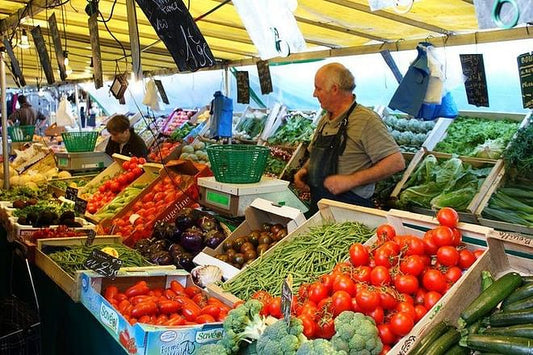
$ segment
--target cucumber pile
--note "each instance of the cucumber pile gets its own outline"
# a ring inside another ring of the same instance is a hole
[[[409,354],[414,355],[429,354],[433,355],[454,354],[487,353],[510,354],[533,354],[533,276],[522,276],[515,272],[509,272],[493,282],[486,282],[486,272],[484,272],[483,289],[479,296],[466,307],[461,314],[456,328],[443,322],[438,323],[417,345]]]

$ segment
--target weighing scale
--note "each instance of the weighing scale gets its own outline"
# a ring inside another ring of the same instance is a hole
[[[92,171],[100,171],[113,163],[113,159],[104,152],[92,151],[94,152],[80,152],[76,153],[62,152],[56,152],[55,154],[57,166],[60,170],[66,170],[72,172],[77,172],[84,173]]]
[[[234,217],[243,216],[246,208],[257,198],[262,198],[271,201],[280,205],[286,205],[298,209],[303,213],[309,210],[292,191],[288,188],[289,182],[287,181],[264,176],[259,183],[244,184],[226,183],[217,182],[214,177],[201,177],[196,180],[200,190],[200,203],[222,215]]]

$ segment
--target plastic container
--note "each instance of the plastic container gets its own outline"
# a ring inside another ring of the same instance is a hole
[[[94,131],[88,132],[65,132],[61,134],[66,148],[68,152],[90,152],[94,150],[98,136],[98,132]]]
[[[254,183],[259,182],[265,169],[267,160],[270,153],[270,149],[264,146],[236,144],[230,145],[212,145],[207,148],[207,152],[216,181],[226,183]]]
[[[34,130],[35,132],[35,126],[33,125],[25,125],[21,126],[8,126],[8,130],[9,138],[10,136],[12,142],[29,142],[33,140]]]

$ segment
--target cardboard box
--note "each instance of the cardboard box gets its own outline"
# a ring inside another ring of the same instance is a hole
[[[138,323],[132,326],[101,294],[109,284],[114,284],[122,291],[139,280],[145,280],[151,288],[158,287],[167,288],[173,279],[186,286],[191,285],[191,279],[184,270],[167,271],[163,272],[152,272],[148,274],[140,274],[129,276],[118,276],[114,281],[101,277],[91,272],[83,272],[81,276],[81,302],[95,317],[111,335],[116,340],[124,347],[120,340],[126,332],[135,344],[136,352],[130,351],[129,353],[149,355],[159,354],[163,355],[172,354],[193,354],[198,347],[202,345],[215,342],[222,338],[223,330],[222,323],[211,323],[196,325],[169,327],[148,325]]]
[[[533,240],[514,234],[491,231],[487,237],[488,249],[462,277],[460,287],[453,287],[415,327],[411,333],[405,337],[388,354],[406,355],[439,321],[445,321],[452,325],[456,326],[461,312],[481,293],[481,272],[485,270],[489,271],[495,279],[510,271],[515,271],[524,275],[529,275],[533,274],[532,250]],[[416,329],[416,334],[412,333]]]
[[[477,217],[475,213],[483,198],[501,170],[503,166],[503,160],[494,160],[460,156],[459,158],[465,163],[472,165],[474,167],[483,167],[492,166],[492,170],[485,179],[475,195],[468,205],[465,211],[458,211],[461,221],[473,223],[477,223]],[[433,154],[439,161],[450,159],[453,155],[423,150],[421,155],[416,155],[415,157],[406,170],[403,177],[391,194],[391,200],[398,200],[409,178],[428,155]],[[410,209],[414,212],[429,215],[434,215],[436,212],[428,208],[424,208],[415,206],[411,206]]]
[[[264,253],[265,258],[274,250],[281,245],[285,243],[290,243],[293,238],[307,232],[314,227],[323,225],[326,223],[336,222],[340,223],[348,221],[357,221],[362,223],[371,228],[377,228],[380,224],[387,223],[387,212],[381,210],[363,207],[325,199],[323,199],[318,202],[319,211],[314,215],[287,235],[283,240],[275,245]],[[215,296],[224,298],[235,302],[240,300],[230,293],[226,292],[218,285],[212,284],[207,286],[207,290]],[[248,267],[253,267],[256,262],[261,259],[257,259]],[[284,277],[287,275],[281,275],[278,277]],[[348,257],[348,250],[346,254]],[[230,282],[233,278],[228,280]]]
[[[37,245],[34,249],[34,254],[35,264],[47,275],[75,302],[79,302],[80,286],[79,273],[74,277],[67,273],[46,254],[42,251],[43,247],[52,246],[84,245],[87,237],[77,237],[75,238],[57,238],[41,239],[37,241]],[[101,235],[95,237],[93,244],[120,243],[120,237]]]
[[[238,237],[249,235],[253,230],[261,230],[263,223],[275,224],[279,223],[286,227],[289,234],[306,221],[305,217],[299,210],[288,206],[282,206],[276,205],[269,201],[258,198],[245,210],[245,220],[225,239],[232,241]],[[224,279],[230,279],[242,271],[244,269],[239,269],[216,258],[216,255],[223,253],[223,245],[221,244],[215,249],[205,247],[193,260],[196,265],[215,265],[222,269]]]

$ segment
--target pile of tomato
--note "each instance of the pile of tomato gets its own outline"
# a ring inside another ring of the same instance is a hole
[[[150,236],[155,222],[159,215],[180,198],[184,193],[181,187],[182,183],[182,178],[178,174],[171,177],[167,175],[161,178],[153,185],[151,189],[143,193],[128,211],[122,216],[114,219],[112,223],[112,227],[109,227],[106,233],[110,233],[112,228],[114,228],[113,234],[117,234],[131,241],[131,244],[140,239],[146,238]]]
[[[231,308],[216,298],[206,296],[197,286],[189,286],[185,287],[176,280],[172,280],[168,288],[150,288],[145,280],[138,282],[121,292],[117,286],[111,285],[104,290],[104,297],[114,308],[118,310],[131,325],[138,323],[166,326],[195,325],[207,323],[222,322],[227,315]]]
[[[156,162],[160,162],[164,159],[168,157],[180,144],[180,142],[172,142],[168,141],[161,144],[152,148],[149,154],[148,155],[148,159],[151,161]]]
[[[87,213],[94,214],[102,207],[113,200],[116,196],[119,193],[131,183],[143,174],[142,166],[147,162],[144,158],[133,157],[129,161],[122,162],[122,167],[123,171],[115,177],[104,182],[92,196],[87,200]]]
[[[332,272],[322,276],[313,283],[301,285],[292,302],[292,313],[303,321],[305,335],[309,338],[331,338],[334,334],[334,320],[337,315],[346,310],[363,313],[372,317],[376,322],[385,353],[402,337],[408,334],[416,323],[435,305],[444,294],[476,260],[484,250],[469,251],[461,239],[461,232],[457,229],[458,215],[452,208],[443,208],[436,215],[440,225],[426,232],[423,238],[411,235],[397,235],[392,225],[384,224],[377,228],[377,242],[372,245],[354,244],[349,248],[349,261],[337,264]],[[281,318],[281,298],[272,297],[264,291],[259,291],[252,297],[262,301],[264,305],[262,313]]]
[[[68,227],[64,225],[60,225],[52,228],[49,227],[45,228],[41,228],[32,233],[29,238],[31,241],[35,241],[39,239],[56,238],[66,238],[86,236],[87,232]]]

